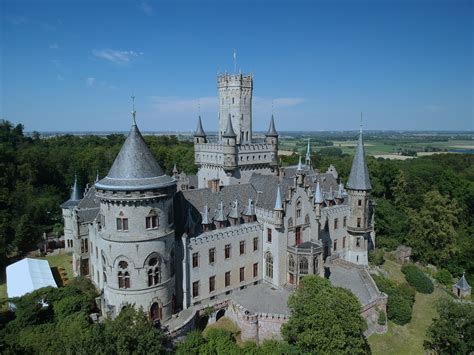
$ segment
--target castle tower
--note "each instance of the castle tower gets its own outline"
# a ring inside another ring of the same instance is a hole
[[[127,303],[143,308],[152,320],[168,320],[176,310],[174,222],[173,217],[173,197],[176,191],[176,182],[172,177],[165,175],[146,144],[135,122],[128,135],[107,176],[95,184],[96,196],[100,204],[100,211],[94,226],[90,228],[91,240],[91,279],[97,287],[102,290],[102,311],[105,316],[115,317]]]
[[[237,166],[237,158],[236,141],[237,137],[233,127],[232,118],[231,120],[231,115],[229,112],[226,128],[222,135],[223,148],[224,156],[224,162],[223,167],[224,171],[229,172],[233,171]]]
[[[278,139],[279,135],[275,128],[274,117],[272,113],[269,128],[265,135],[265,142],[269,145],[271,146],[271,165],[275,167],[279,166],[278,165]]]
[[[65,248],[69,251],[73,250],[78,252],[73,254],[73,271],[75,275],[81,275],[81,269],[80,265],[88,262],[88,258],[83,258],[80,251],[81,240],[77,237],[79,236],[78,229],[78,225],[76,222],[76,214],[74,210],[79,203],[81,199],[79,186],[78,185],[77,176],[75,176],[74,183],[71,189],[70,198],[60,206],[62,210],[64,225]]]
[[[194,134],[194,143],[196,144],[207,143],[207,137],[203,129],[201,119],[201,115],[200,117],[199,115],[198,120],[197,128]]]
[[[349,250],[347,256],[350,262],[366,265],[368,264],[368,249],[374,246],[374,241],[373,228],[370,216],[370,197],[371,185],[367,166],[365,158],[365,153],[361,128],[351,170],[347,185],[347,191],[349,198],[349,202],[351,209],[347,224],[347,231],[350,237]]]
[[[226,73],[217,76],[218,89],[219,109],[219,140],[222,141],[223,135],[226,129],[227,123],[227,119],[230,115],[234,129],[237,135],[236,140],[237,144],[248,144],[252,142],[252,102],[253,80],[252,75],[244,74],[230,74]]]

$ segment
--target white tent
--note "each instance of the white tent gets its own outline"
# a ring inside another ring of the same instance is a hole
[[[20,297],[39,288],[50,286],[57,287],[56,283],[52,274],[51,269],[47,260],[29,258],[25,258],[17,262],[7,266],[6,270],[7,282],[7,293],[9,298]]]

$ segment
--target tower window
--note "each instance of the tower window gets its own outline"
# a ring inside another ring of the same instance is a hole
[[[146,229],[153,229],[158,228],[158,217],[155,211],[151,211],[147,217],[146,218]]]
[[[308,262],[307,258],[303,257],[300,260],[299,266],[299,270],[300,274],[308,274]]]
[[[118,273],[118,284],[119,288],[123,288],[126,289],[130,288],[130,276],[128,270],[128,263],[125,261],[120,261],[118,265],[120,269]]]
[[[336,251],[337,249],[337,240],[334,240],[333,245],[333,251]]]
[[[116,220],[117,227],[117,231],[128,231],[128,218],[123,217],[123,212],[120,212],[119,216]]]
[[[346,227],[347,223],[347,218],[345,215],[343,218],[343,227]]]
[[[360,199],[358,199],[358,206],[362,206],[362,200]]]
[[[234,104],[234,97],[232,97],[232,104]]]
[[[334,229],[338,229],[338,218],[335,218],[334,221]]]
[[[258,237],[254,237],[253,240],[253,251],[257,251],[258,249],[258,243],[259,239]]]
[[[360,239],[359,236],[356,240],[356,247],[360,247]]]
[[[248,142],[249,138],[249,133],[247,130],[246,135],[246,139]]]
[[[154,256],[148,261],[148,266],[149,268],[147,273],[148,279],[148,285],[149,287],[160,284],[162,280],[161,279],[161,258]]]
[[[357,218],[357,227],[360,228],[361,226],[361,218]]]
[[[346,237],[343,237],[343,241],[342,248],[344,249],[346,246]]]
[[[271,228],[267,228],[267,242],[270,243],[272,242],[272,230]]]

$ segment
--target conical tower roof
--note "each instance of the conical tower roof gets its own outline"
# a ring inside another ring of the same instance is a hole
[[[202,218],[202,222],[200,222],[204,225],[207,225],[211,223],[209,219],[209,213],[208,204],[206,203],[204,210],[201,214]]]
[[[128,136],[123,145],[106,177],[95,184],[97,189],[112,190],[143,190],[159,188],[169,186],[175,184],[175,180],[164,174],[160,166],[146,144],[136,124],[133,124]]]
[[[231,116],[229,113],[227,124],[226,130],[223,135],[222,137],[229,138],[236,137],[236,133],[234,131],[231,118]]]
[[[59,207],[63,208],[72,208],[78,205],[81,199],[81,195],[77,179],[77,174],[75,177],[73,186],[71,187],[71,191],[70,198]]]
[[[315,194],[314,197],[314,201],[316,204],[320,204],[324,202],[322,194],[320,187],[320,185],[319,181],[317,181]]]
[[[197,128],[194,134],[194,137],[206,137],[206,135],[203,129],[201,120],[201,116],[199,116],[198,121]]]
[[[224,208],[222,200],[219,204],[219,208],[216,210],[216,214],[214,220],[220,222],[224,222],[228,219],[225,216]]]
[[[231,218],[238,219],[240,218],[239,203],[237,199],[233,202],[233,203],[231,211],[230,210],[229,217]]]
[[[277,190],[275,203],[274,210],[283,210],[283,206],[281,198],[280,185],[278,185]]]
[[[249,216],[251,216],[256,215],[255,211],[255,207],[251,198],[248,199],[248,204],[244,213],[244,215]]]
[[[459,280],[454,286],[462,290],[467,291],[470,289],[471,289],[471,287],[468,283],[465,277],[465,276],[464,272],[462,276]]]
[[[364,148],[362,134],[361,130],[359,137],[356,149],[355,156],[354,156],[351,170],[347,185],[348,188],[354,190],[371,190],[371,185],[367,166],[365,158],[365,152]]]
[[[273,114],[272,114],[270,122],[269,128],[266,134],[267,137],[278,137],[278,134],[275,127],[274,118]]]

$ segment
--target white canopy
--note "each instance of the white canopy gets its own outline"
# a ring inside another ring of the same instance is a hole
[[[7,266],[6,270],[7,278],[7,293],[9,298],[20,297],[37,289],[48,286],[57,287],[56,283],[52,274],[51,269],[47,260],[29,258],[25,258],[17,262]]]

